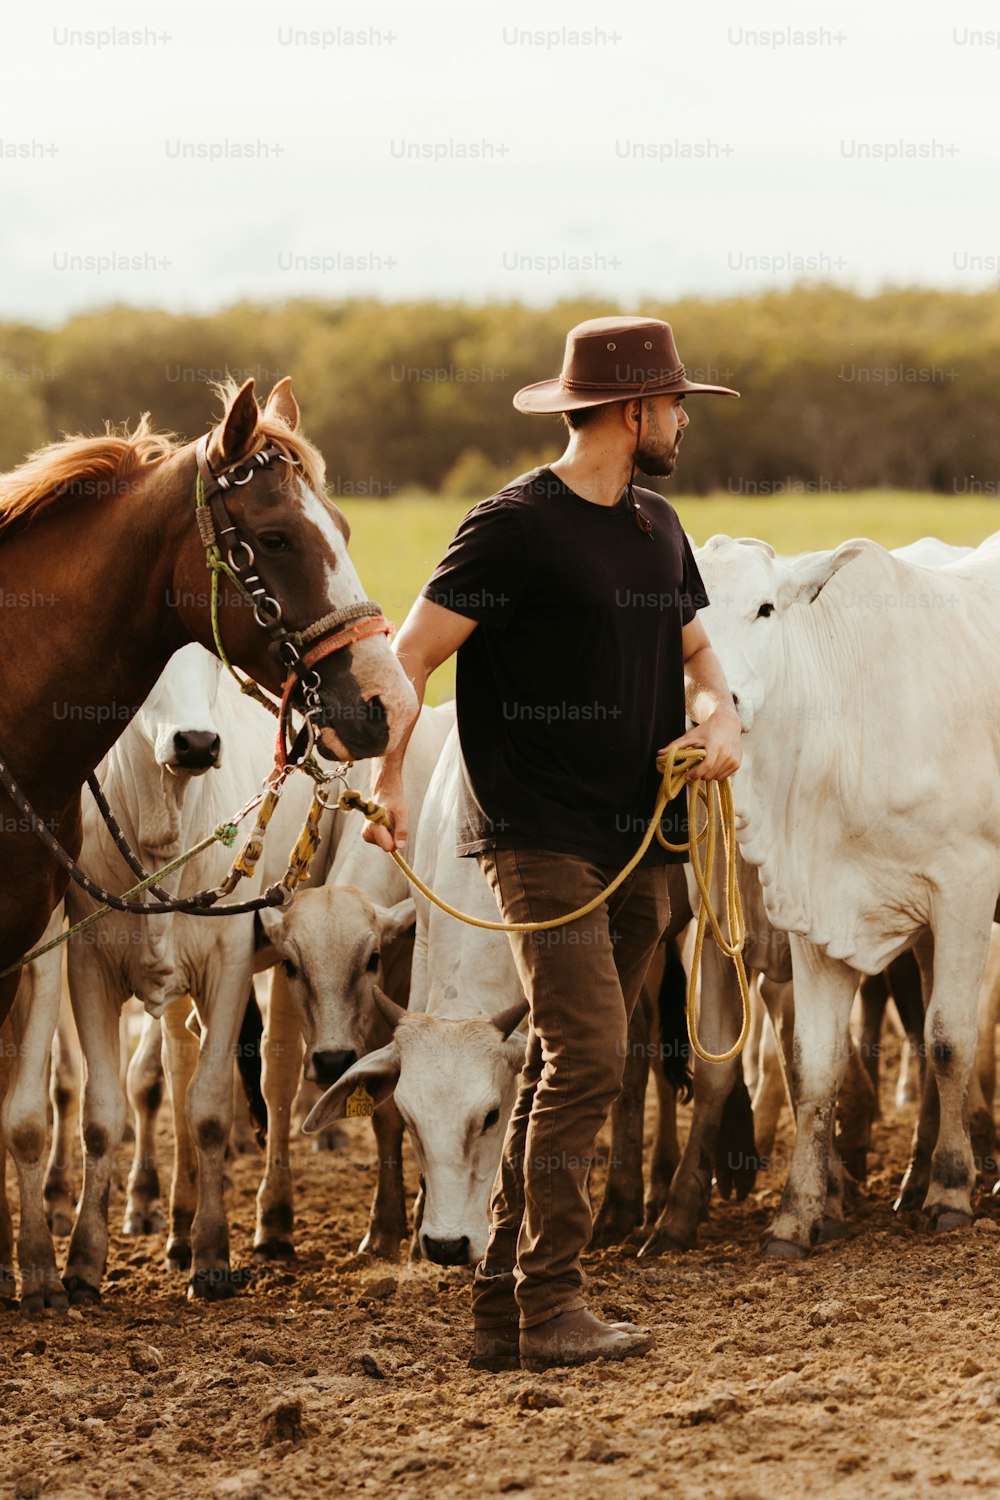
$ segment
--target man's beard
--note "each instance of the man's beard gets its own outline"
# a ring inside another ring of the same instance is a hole
[[[677,461],[681,435],[679,434],[670,450],[664,451],[662,447],[655,448],[642,444],[636,453],[636,468],[646,475],[653,477],[669,477],[674,471]]]

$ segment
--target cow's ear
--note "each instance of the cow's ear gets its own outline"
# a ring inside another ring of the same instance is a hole
[[[777,590],[776,603],[781,610],[795,603],[812,603],[830,580],[841,568],[864,552],[872,544],[864,539],[853,539],[842,544],[832,552],[809,554],[797,559],[788,567],[786,577]]]
[[[347,1115],[364,1116],[391,1095],[399,1079],[400,1061],[398,1050],[394,1042],[363,1058],[349,1069],[318,1101],[302,1125],[303,1134],[315,1134],[324,1130],[334,1121]],[[349,1102],[353,1100],[352,1107],[348,1109]]]
[[[415,901],[408,897],[389,908],[375,907],[376,912],[380,925],[382,943],[392,942],[407,932],[415,925],[416,917]]]

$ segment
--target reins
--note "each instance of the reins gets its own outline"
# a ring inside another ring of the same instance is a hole
[[[541,932],[565,926],[591,913],[615,892],[640,863],[655,838],[668,852],[690,852],[692,869],[701,898],[687,992],[687,1020],[692,1049],[703,1062],[726,1063],[738,1055],[744,1048],[751,1024],[749,986],[742,956],[746,933],[736,865],[735,815],[729,778],[719,782],[687,781],[688,772],[704,758],[704,751],[696,746],[677,750],[672,747],[655,762],[661,778],[652,818],[634,855],[604,889],[583,906],[558,917],[541,921],[509,922],[484,920],[460,911],[435,894],[412,869],[397,849],[390,852],[394,861],[417,891],[448,915],[478,929],[502,932]],[[698,985],[705,934],[709,926],[717,946],[735,965],[741,995],[742,1023],[737,1042],[725,1052],[716,1055],[704,1049],[698,1037]],[[690,837],[683,845],[666,841],[660,825],[665,808],[688,786]],[[390,827],[390,816],[384,806],[347,787],[336,804],[342,811],[359,810],[373,824]],[[720,830],[725,858],[725,895],[728,936],[722,930],[710,891]],[[705,806],[706,822],[700,832],[694,832],[699,805]],[[706,860],[702,864],[700,845],[706,843]]]

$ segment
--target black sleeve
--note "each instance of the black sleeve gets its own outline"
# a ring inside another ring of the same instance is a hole
[[[682,625],[686,625],[694,619],[697,610],[707,607],[710,602],[686,533],[681,528],[681,535],[683,551],[683,567],[681,597],[681,613]]]
[[[522,527],[523,521],[518,509],[508,503],[491,499],[483,502],[468,513],[460,524],[444,558],[421,592],[422,596],[445,608],[501,631],[505,629],[521,598],[531,569],[530,553]]]

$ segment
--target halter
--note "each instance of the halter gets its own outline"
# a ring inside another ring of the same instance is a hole
[[[233,520],[226,505],[225,493],[249,483],[258,473],[278,460],[297,466],[298,462],[273,443],[217,474],[208,466],[208,433],[197,442],[196,522],[206,551],[206,564],[212,575],[212,628],[217,654],[243,690],[277,714],[279,720],[276,753],[279,766],[301,765],[312,753],[323,708],[319,695],[321,680],[315,665],[336,651],[378,634],[388,635],[393,629],[374,600],[357,601],[324,615],[300,632],[289,631],[282,622],[282,605],[267,584],[250,545]],[[220,573],[225,575],[252,606],[255,622],[266,631],[288,674],[283,685],[279,710],[251,679],[242,679],[231,663],[222,644],[218,615],[218,582]],[[301,689],[305,723],[290,746],[289,742],[291,699],[297,686]]]

